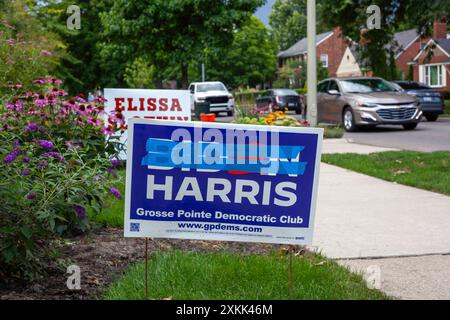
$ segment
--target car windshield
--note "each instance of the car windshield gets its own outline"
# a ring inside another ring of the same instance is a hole
[[[431,89],[427,85],[415,82],[397,82],[396,84],[403,88],[405,90],[418,90]]]
[[[349,93],[362,93],[383,92],[393,92],[397,91],[394,86],[385,81],[381,79],[377,79],[358,79],[344,80],[340,80],[340,83],[344,92]]]
[[[276,89],[278,90],[274,90],[274,95],[279,96],[297,96],[298,94],[294,90],[286,89]]]
[[[201,92],[216,91],[226,91],[226,89],[224,85],[220,83],[211,83],[207,84],[201,84],[197,85],[197,92]]]

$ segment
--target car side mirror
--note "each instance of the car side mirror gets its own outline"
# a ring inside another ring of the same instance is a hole
[[[332,95],[336,95],[339,96],[340,94],[340,92],[336,90],[328,90],[328,94]]]

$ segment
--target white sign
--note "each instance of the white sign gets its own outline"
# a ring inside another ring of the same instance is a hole
[[[119,111],[127,123],[129,118],[143,118],[163,120],[191,121],[190,94],[189,90],[176,90],[130,89],[122,89],[104,88],[104,97],[106,100],[105,109],[106,115]],[[126,144],[127,138],[126,130],[121,137],[121,142]],[[124,153],[120,157],[125,158]],[[108,115],[105,120],[107,124]]]

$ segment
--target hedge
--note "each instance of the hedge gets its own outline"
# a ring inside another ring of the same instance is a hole
[[[258,91],[239,92],[235,92],[234,95],[235,100],[238,105],[250,105],[255,104],[256,98],[261,95],[262,96],[268,94],[269,90],[260,90]],[[298,94],[303,95],[306,93],[304,89],[292,89],[298,93]]]

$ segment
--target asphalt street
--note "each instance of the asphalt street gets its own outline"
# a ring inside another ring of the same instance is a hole
[[[440,118],[435,122],[422,121],[415,130],[409,131],[403,130],[402,126],[379,126],[372,129],[362,130],[358,132],[346,133],[344,137],[355,143],[392,148],[428,152],[445,150],[450,151],[450,118]]]
[[[440,118],[435,122],[429,122],[425,120],[421,122],[415,130],[409,131],[404,130],[402,126],[380,126],[370,129],[364,129],[357,132],[347,133],[343,136],[350,141],[355,143],[389,148],[428,152],[445,150],[450,151],[450,118]],[[233,117],[219,115],[216,119],[217,122],[229,122],[233,121]],[[302,115],[295,115],[295,113],[288,114],[300,119]]]

